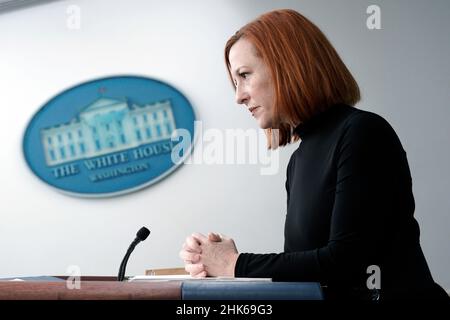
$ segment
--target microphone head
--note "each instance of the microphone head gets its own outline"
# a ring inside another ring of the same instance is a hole
[[[149,235],[150,234],[150,230],[145,227],[142,227],[137,233],[136,235],[137,239],[141,240],[139,241],[144,241]]]

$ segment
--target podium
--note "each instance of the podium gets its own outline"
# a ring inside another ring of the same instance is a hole
[[[31,280],[21,281],[0,281],[0,300],[181,300],[181,282],[177,281],[148,283],[150,282],[118,282],[116,277],[81,277],[79,289],[74,286],[70,286],[66,281],[67,277],[54,277],[55,279],[51,281],[35,281]]]
[[[18,281],[0,280],[0,300],[199,300],[323,300],[323,295],[319,283],[288,283],[274,282],[258,283],[254,282],[210,281],[189,280],[118,282],[116,277],[81,277],[78,288],[71,281],[67,282],[68,277],[58,276],[56,277],[41,277],[37,280],[29,279],[25,281]]]

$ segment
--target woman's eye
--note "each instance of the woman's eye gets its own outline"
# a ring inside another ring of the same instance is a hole
[[[243,72],[239,74],[241,78],[246,79],[249,74],[248,72]]]

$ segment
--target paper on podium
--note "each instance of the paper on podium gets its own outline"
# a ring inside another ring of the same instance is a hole
[[[135,276],[128,279],[129,282],[138,281],[185,281],[189,280],[196,281],[226,281],[243,282],[247,281],[258,282],[270,282],[273,280],[270,278],[252,278],[218,277],[212,277],[196,278],[189,275],[138,275],[140,276]]]

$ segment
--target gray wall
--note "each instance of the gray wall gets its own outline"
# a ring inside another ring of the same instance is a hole
[[[193,104],[204,128],[256,128],[256,124],[245,109],[236,106],[223,64],[222,52],[225,41],[242,25],[265,11],[277,8],[293,8],[305,14],[325,32],[361,85],[363,98],[357,107],[383,115],[396,130],[407,152],[412,173],[417,217],[421,227],[421,241],[432,272],[437,282],[450,290],[450,256],[448,231],[450,227],[450,150],[449,146],[450,128],[450,63],[449,20],[450,2],[446,0],[420,1],[401,0],[391,1],[259,1],[239,0],[208,1],[80,0],[53,2],[0,14],[0,84],[2,99],[0,166],[2,173],[0,212],[2,222],[0,226],[0,276],[64,274],[69,265],[79,265],[84,275],[115,274],[121,259],[136,230],[144,224],[152,229],[151,237],[134,252],[127,270],[129,274],[141,274],[145,268],[182,265],[177,255],[185,236],[194,231],[217,231],[233,236],[240,251],[277,252],[282,250],[286,195],[284,191],[285,167],[295,144],[280,151],[280,170],[276,175],[261,176],[258,165],[186,165],[163,181],[140,192],[113,199],[91,200],[68,197],[52,190],[33,176],[22,158],[21,141],[24,130],[33,113],[53,95],[77,83],[94,78],[123,73],[145,75],[167,81],[182,91]],[[369,30],[366,26],[366,7],[375,3],[381,7],[382,30]],[[81,28],[73,31],[67,27],[68,5],[78,5],[81,10]]]

